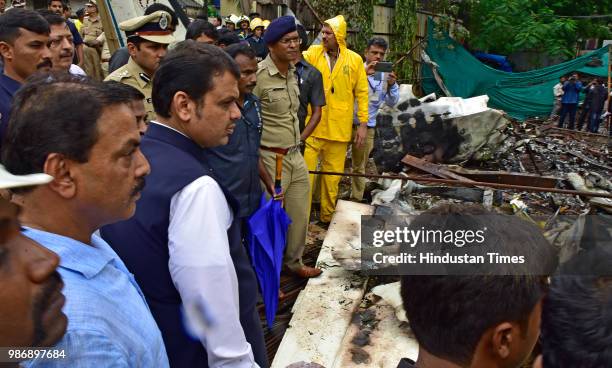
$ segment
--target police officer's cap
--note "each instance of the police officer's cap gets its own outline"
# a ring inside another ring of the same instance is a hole
[[[119,26],[121,30],[125,31],[128,40],[135,37],[139,37],[148,41],[163,44],[169,44],[175,41],[175,40],[171,26],[172,17],[168,12],[160,10],[148,15],[138,17],[122,22]]]

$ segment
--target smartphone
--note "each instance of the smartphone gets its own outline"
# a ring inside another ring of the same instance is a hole
[[[391,62],[379,62],[374,66],[374,70],[377,72],[386,72],[388,73],[393,71],[393,63]]]

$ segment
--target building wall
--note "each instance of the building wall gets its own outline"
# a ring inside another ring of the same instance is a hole
[[[373,11],[373,35],[384,38],[389,42],[392,36],[392,27],[393,17],[395,12],[394,8],[382,6],[374,6]]]
[[[87,1],[85,0],[71,0],[69,3],[71,7],[73,15],[79,8],[84,8]]]
[[[27,7],[33,9],[45,9],[47,6],[47,0],[27,0]],[[86,3],[87,3],[87,0],[71,0],[68,2],[71,7],[72,11],[72,14],[75,15],[75,12],[80,8],[84,8]]]
[[[220,15],[224,17],[233,14],[239,15],[242,14],[238,1],[234,0],[221,0]]]

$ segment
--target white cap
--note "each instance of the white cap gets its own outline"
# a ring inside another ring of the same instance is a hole
[[[3,165],[0,165],[0,189],[6,189],[18,187],[32,186],[44,184],[48,183],[53,180],[52,176],[42,173],[23,175],[14,175],[9,172],[5,169]]]

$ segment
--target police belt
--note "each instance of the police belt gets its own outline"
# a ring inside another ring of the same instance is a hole
[[[271,147],[264,146],[260,146],[261,149],[283,155],[286,155],[293,152],[300,152],[301,145],[298,144],[287,148]]]

